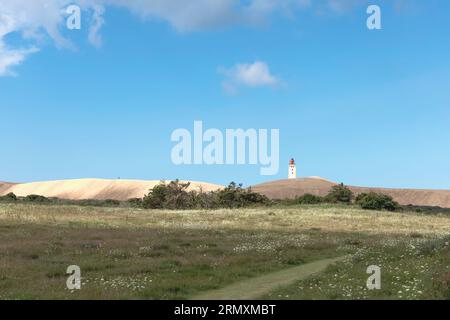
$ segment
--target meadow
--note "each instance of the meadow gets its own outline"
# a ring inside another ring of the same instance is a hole
[[[368,211],[349,205],[321,205],[283,206],[237,209],[197,210],[148,210],[136,208],[118,208],[60,205],[2,203],[0,207],[0,299],[190,299],[206,292],[324,259],[346,257],[321,272],[256,296],[261,299],[450,299],[450,214],[438,213]],[[81,290],[68,290],[66,286],[66,267],[77,264],[81,268],[82,284]],[[368,290],[365,285],[368,277],[366,270],[369,265],[379,265],[382,273],[382,290]]]

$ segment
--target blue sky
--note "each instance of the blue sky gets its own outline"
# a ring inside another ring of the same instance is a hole
[[[367,30],[367,1],[337,0],[284,0],[281,7],[268,0],[239,1],[235,0],[219,0],[220,6],[201,10],[204,0],[193,1],[198,7],[187,7],[177,0],[165,1],[176,5],[161,8],[161,1],[140,1],[128,6],[119,0],[80,1],[82,9],[82,30],[66,30],[64,16],[48,11],[68,4],[58,0],[47,11],[18,5],[21,1],[0,0],[0,102],[2,137],[0,160],[0,180],[21,182],[72,178],[191,179],[225,184],[233,180],[247,185],[286,177],[288,160],[293,157],[297,160],[299,176],[318,176],[352,185],[450,189],[450,29],[447,23],[450,7],[447,0],[423,1],[406,0],[374,1],[382,9],[382,30]],[[259,166],[174,166],[171,161],[171,133],[178,128],[192,129],[194,120],[202,120],[205,128],[253,128],[280,129],[280,170],[278,176],[260,176]],[[250,66],[256,62],[264,63],[273,81],[254,83],[237,79],[238,65]],[[96,35],[101,42],[90,41],[91,27],[100,21]],[[26,12],[31,21],[20,21],[20,12]],[[95,18],[96,9],[101,15],[101,21]]]

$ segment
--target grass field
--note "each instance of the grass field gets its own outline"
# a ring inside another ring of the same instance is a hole
[[[399,213],[364,211],[351,206],[314,206],[198,211],[167,211],[121,208],[105,208],[16,204],[0,204],[0,299],[188,299],[212,290],[230,287],[239,282],[266,277],[311,262],[349,255],[346,259],[329,266],[324,271],[261,294],[258,298],[269,299],[450,299],[450,249],[448,244],[450,231],[450,215],[438,214],[429,215],[405,212]],[[80,265],[82,276],[82,289],[70,291],[66,287],[66,268],[70,265]],[[366,288],[367,277],[366,270],[369,265],[379,265],[382,273],[382,289],[370,291]]]

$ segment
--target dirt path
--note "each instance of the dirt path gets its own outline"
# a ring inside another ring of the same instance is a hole
[[[256,299],[261,296],[268,293],[273,290],[280,287],[287,286],[297,281],[302,280],[316,273],[318,273],[324,270],[330,265],[346,258],[346,256],[336,258],[326,259],[317,261],[271,273],[266,275],[250,279],[233,284],[223,288],[204,292],[192,297],[191,300],[241,300]]]

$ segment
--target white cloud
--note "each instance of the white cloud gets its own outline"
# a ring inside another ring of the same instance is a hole
[[[0,76],[8,76],[16,74],[10,68],[22,63],[29,54],[39,51],[34,42],[41,41],[43,32],[51,37],[58,47],[71,48],[72,44],[62,36],[59,31],[59,27],[65,17],[61,13],[61,9],[64,4],[68,3],[68,0],[59,0],[47,1],[39,0],[35,1],[21,0],[0,0]],[[8,47],[4,38],[11,33],[20,33],[26,48]]]
[[[136,14],[144,18],[168,21],[177,31],[184,32],[196,31],[223,26],[236,23],[240,20],[238,7],[240,0],[192,0],[188,1],[184,0],[157,0],[147,1],[107,0],[103,1],[113,5],[125,7],[129,9]]]
[[[228,93],[233,94],[237,92],[238,88],[243,86],[256,88],[257,87],[272,87],[277,85],[280,81],[278,78],[271,74],[269,67],[266,62],[257,61],[250,64],[238,64],[233,67],[228,69],[223,67],[219,68],[219,72],[225,76],[225,79],[222,84],[224,90]]]
[[[78,4],[82,9],[82,15],[91,18],[82,20],[92,22],[88,28],[88,41],[95,46],[101,46],[102,42],[100,31],[104,23],[103,14],[106,8],[112,6],[125,8],[142,18],[163,21],[168,23],[179,32],[188,32],[225,27],[235,25],[258,25],[268,21],[271,15],[278,13],[290,15],[297,10],[308,8],[323,7],[330,11],[341,12],[354,5],[357,0],[0,0],[0,53],[3,69],[8,70],[9,66],[20,64],[29,53],[39,47],[44,39],[48,36],[59,48],[75,48],[74,44],[60,33],[65,24],[66,15],[64,9],[71,4]],[[35,49],[7,48],[5,37],[11,33],[20,34],[24,43],[22,46]],[[9,73],[4,70],[3,74]]]
[[[288,12],[311,6],[311,0],[146,0],[135,1],[125,0],[102,0],[103,3],[113,5],[125,7],[144,18],[157,19],[169,22],[178,32],[188,32],[234,25],[252,25],[259,24],[267,20],[270,15],[276,12]]]
[[[4,44],[0,42],[0,76],[14,76],[15,74],[11,69],[11,67],[21,64],[29,54],[39,51],[37,48],[33,47],[26,49],[10,49],[6,48]]]

